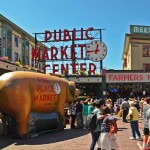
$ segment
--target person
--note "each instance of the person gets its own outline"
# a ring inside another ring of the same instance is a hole
[[[118,114],[119,110],[120,112],[120,107],[118,103],[119,102],[114,102],[114,113],[117,114]]]
[[[71,129],[75,129],[75,125],[76,113],[75,107],[76,105],[76,101],[75,101],[71,103],[69,103],[69,112],[70,118],[69,119],[70,127]]]
[[[113,150],[118,148],[119,147],[116,141],[116,133],[110,133],[110,122],[115,119],[111,114],[111,110],[107,107],[105,107],[103,113],[105,115],[106,115],[103,119],[102,123],[101,124],[101,133],[99,139],[99,147],[103,150],[103,149],[108,150]]]
[[[140,117],[143,117],[143,107],[144,99],[142,98],[139,103],[140,111]]]
[[[113,108],[113,104],[112,99],[108,98],[110,99],[106,99],[106,101],[105,105],[110,109],[112,115],[114,111]]]
[[[130,122],[131,131],[132,133],[132,137],[128,138],[131,140],[135,140],[136,138],[136,133],[138,135],[138,139],[141,140],[142,140],[141,134],[139,130],[138,123],[138,111],[136,107],[135,108],[135,103],[136,102],[132,101],[130,103],[129,113],[127,114],[130,116],[132,116],[132,118]]]
[[[84,101],[83,110],[83,129],[86,129],[87,125],[87,119],[88,113],[88,109],[89,105],[88,107],[88,101]]]
[[[146,112],[146,118],[148,126],[149,132],[150,130],[150,107]],[[149,148],[150,150],[150,133],[149,133],[147,141],[147,148]]]
[[[95,103],[93,102],[89,104],[88,110],[88,114],[91,114],[95,107]]]
[[[101,120],[107,115],[102,115],[102,112],[104,108],[104,101],[102,100],[97,100],[95,103],[95,108],[92,113],[96,113],[97,115],[97,125],[96,129],[92,132],[91,131],[92,141],[90,146],[90,150],[94,150],[97,140],[98,141],[101,131]],[[100,148],[97,149],[100,150]]]
[[[145,100],[144,98],[143,109],[143,119],[144,117],[143,124],[144,126],[143,135],[144,133],[143,138],[143,149],[147,149],[146,148],[148,149],[149,142],[148,141],[150,140],[149,137],[149,132],[150,132],[149,128],[148,115],[147,117],[148,113],[148,109],[150,108],[150,98],[146,98]]]
[[[121,108],[119,108],[123,110],[122,116],[123,120],[124,123],[125,121],[127,123],[126,117],[128,113],[130,105],[129,104],[128,100],[125,98],[121,105]]]
[[[83,127],[83,103],[82,105],[79,99],[76,105],[76,121],[77,127],[78,129]]]

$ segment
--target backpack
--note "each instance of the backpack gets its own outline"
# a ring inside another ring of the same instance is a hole
[[[118,119],[112,116],[109,118],[110,128],[110,129],[109,133],[114,134],[116,134],[118,131],[117,120]]]
[[[95,113],[91,113],[93,114],[89,114],[87,117],[87,129],[92,132],[96,129],[97,123],[97,114]]]

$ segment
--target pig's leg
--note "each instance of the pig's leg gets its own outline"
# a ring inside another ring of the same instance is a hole
[[[64,110],[65,96],[60,95],[58,101],[58,103],[57,110],[60,116],[60,123],[62,124],[63,128],[66,127],[65,114]]]
[[[22,112],[17,116],[16,120],[17,126],[17,133],[19,136],[23,136],[28,134],[28,121],[29,113],[26,113]]]

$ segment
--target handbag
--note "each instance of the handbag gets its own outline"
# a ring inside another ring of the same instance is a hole
[[[128,114],[126,117],[126,120],[129,122],[131,122],[133,118],[133,116]]]
[[[118,112],[118,116],[121,117],[122,117],[122,115],[123,109],[119,109],[121,110]]]

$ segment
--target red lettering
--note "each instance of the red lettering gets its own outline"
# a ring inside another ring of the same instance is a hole
[[[58,72],[59,70],[58,64],[53,64],[53,72],[54,74]]]
[[[69,65],[73,66],[72,67],[72,73],[75,74],[76,72],[76,66],[78,66],[78,64],[73,64],[75,63]]]
[[[72,34],[73,41],[74,40],[80,40],[80,39],[76,37],[76,29],[73,29]]]
[[[92,63],[89,63],[89,70],[91,74],[95,74],[96,69],[96,65]]]
[[[80,66],[80,70],[85,71],[86,71],[86,63],[81,63]]]
[[[94,29],[95,28],[91,27],[87,29],[85,34],[87,38],[87,39],[91,40],[95,38],[89,36],[88,32],[94,30]]]
[[[68,75],[69,70],[68,72],[69,67],[67,63],[65,68],[64,64],[61,64],[61,74],[64,74],[65,72],[65,75]]]
[[[42,59],[44,60],[48,59],[46,60],[49,60],[48,52],[46,47],[44,47],[43,54],[42,55]]]
[[[68,30],[66,28],[64,31],[64,41],[70,41],[71,39],[71,37]]]
[[[83,58],[84,47],[85,49],[86,45],[84,44],[80,44],[77,46],[81,48],[80,53],[81,51],[81,58]]]
[[[113,76],[111,73],[108,77],[109,81],[111,81]]]
[[[44,65],[42,68],[42,69],[44,72],[45,74],[46,72],[46,68],[51,66],[49,65]]]
[[[39,47],[35,50],[33,46],[32,48],[32,61],[33,61],[38,58],[39,61],[40,59],[40,48]]]
[[[55,29],[54,31],[54,41],[58,42],[61,41],[61,30],[59,30],[58,35],[57,37],[57,33]]]
[[[45,42],[46,42],[51,39],[52,35],[52,33],[50,31],[46,30],[45,33]]]
[[[71,45],[71,50],[70,48],[71,52],[71,59],[74,60],[76,59],[76,54],[75,49],[76,45]]]
[[[34,101],[38,101],[38,95],[34,95]]]
[[[62,45],[61,48],[61,59],[65,59],[63,57],[65,54],[65,58],[68,59],[68,57],[66,51],[68,47],[68,46],[63,47]],[[63,50],[63,48],[64,48],[64,49]]]
[[[51,59],[53,60],[57,60],[58,49],[54,46],[52,46],[51,49]]]

